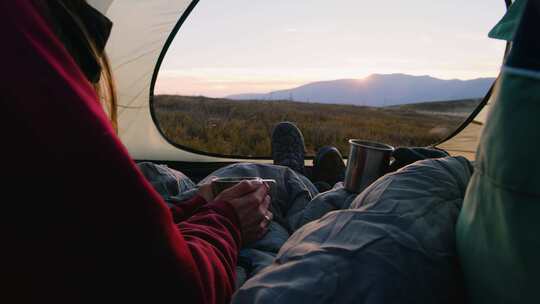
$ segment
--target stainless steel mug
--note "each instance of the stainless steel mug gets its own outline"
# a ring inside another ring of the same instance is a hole
[[[352,192],[359,193],[369,186],[373,182],[387,172],[390,162],[390,158],[394,149],[393,147],[385,144],[355,139],[349,140],[350,146],[350,151],[348,159],[344,183],[345,189]]]

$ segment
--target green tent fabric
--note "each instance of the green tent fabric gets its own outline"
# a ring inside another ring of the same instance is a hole
[[[512,3],[505,15],[496,25],[489,33],[488,36],[491,38],[509,41],[513,41],[515,36],[516,31],[522,16],[528,0],[517,0]]]
[[[457,232],[457,240],[458,250],[464,273],[469,303],[540,303],[540,290],[537,283],[540,278],[540,159],[535,153],[540,150],[540,42],[536,30],[540,27],[540,3],[536,1],[526,1],[524,12],[516,32],[512,49],[494,92],[496,100],[485,127],[477,154],[476,168],[470,183],[458,221]]]

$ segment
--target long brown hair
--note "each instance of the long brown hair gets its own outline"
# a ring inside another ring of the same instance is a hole
[[[73,46],[74,42],[70,41],[69,35],[65,35],[65,31],[62,27],[58,15],[53,13],[53,5],[61,6],[73,21],[88,46],[90,54],[101,67],[101,71],[99,81],[93,83],[89,81],[94,88],[106,112],[115,131],[118,132],[117,115],[117,98],[115,85],[111,70],[110,62],[104,50],[102,52],[98,52],[95,41],[90,34],[79,14],[83,5],[87,5],[86,0],[35,0],[36,3],[60,40],[61,40],[68,51],[77,63],[81,66],[82,59],[82,55],[77,52]]]

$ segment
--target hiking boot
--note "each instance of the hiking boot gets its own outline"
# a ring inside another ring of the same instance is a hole
[[[345,176],[345,170],[346,168],[341,154],[337,148],[330,146],[325,146],[317,151],[317,153],[313,162],[313,178],[315,182],[324,181],[332,187],[338,182],[343,181]]]
[[[299,173],[304,174],[304,167],[305,147],[303,135],[296,125],[290,122],[282,122],[276,125],[272,133],[271,142],[272,157],[274,165],[286,166]]]

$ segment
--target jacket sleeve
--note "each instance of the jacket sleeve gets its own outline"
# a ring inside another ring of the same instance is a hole
[[[173,217],[174,222],[177,223],[186,220],[197,212],[198,212],[200,208],[204,206],[208,202],[201,196],[197,195],[192,198],[186,201],[172,205],[170,205],[170,209]]]
[[[240,243],[238,223],[231,206],[224,202],[214,202],[199,209],[185,222],[175,225],[170,212],[162,200],[138,170],[112,129],[94,91],[40,14],[34,1],[0,1],[0,36],[6,43],[1,47],[2,75],[1,83],[3,116],[1,127],[15,126],[4,139],[12,149],[2,149],[1,159],[10,158],[14,164],[6,164],[3,169],[14,179],[25,177],[39,182],[33,189],[23,195],[11,214],[22,214],[20,220],[10,222],[20,239],[29,236],[19,249],[20,258],[11,261],[13,271],[29,280],[25,286],[30,292],[43,291],[42,296],[53,295],[58,303],[61,296],[74,302],[81,296],[87,302],[100,302],[104,299],[126,302],[145,300],[160,303],[173,299],[186,303],[224,303],[229,300],[233,291],[236,261]],[[32,227],[39,227],[39,235],[31,234],[22,223],[32,223]],[[41,204],[35,203],[39,195]]]

